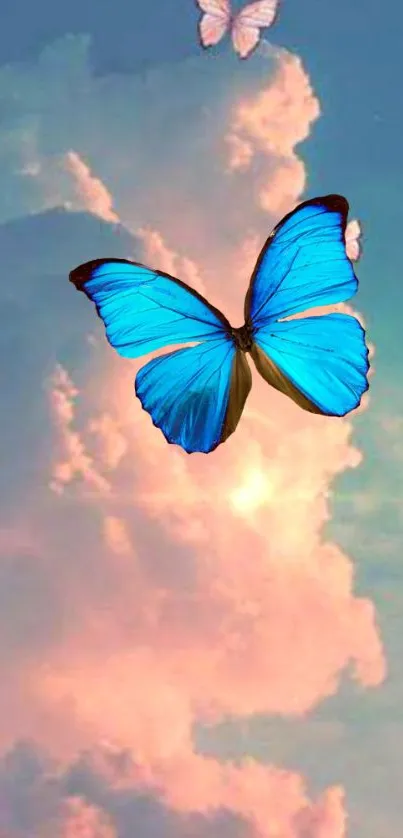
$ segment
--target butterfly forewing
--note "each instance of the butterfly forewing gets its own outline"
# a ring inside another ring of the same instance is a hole
[[[276,17],[278,4],[277,0],[257,0],[259,1],[246,5],[234,18],[232,28],[232,38],[235,50],[241,58],[246,59],[257,46],[261,38],[261,29],[272,25]]]
[[[231,15],[230,6],[228,0],[196,0],[203,13],[199,21],[198,28],[201,45],[206,48],[214,45],[218,43],[224,35],[230,23]]]

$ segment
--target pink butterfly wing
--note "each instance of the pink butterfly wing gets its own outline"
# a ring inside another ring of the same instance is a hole
[[[198,24],[198,28],[201,45],[206,48],[217,44],[221,39],[225,33],[229,25],[231,16],[229,0],[197,0],[197,4],[201,9],[203,13]]]
[[[241,58],[247,58],[258,45],[261,37],[260,29],[267,27],[272,25],[276,17],[278,5],[278,0],[259,0],[246,6],[235,16],[232,29],[232,38],[235,50]]]
[[[361,255],[362,249],[360,240],[362,231],[359,221],[354,219],[349,222],[345,232],[346,254],[351,261],[358,261]]]

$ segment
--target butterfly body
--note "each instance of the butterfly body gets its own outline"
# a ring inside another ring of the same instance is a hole
[[[235,328],[231,326],[230,334],[234,341],[235,345],[240,351],[245,352],[250,352],[252,348],[253,342],[253,326],[250,322],[246,322],[243,326]]]
[[[104,324],[109,343],[123,357],[134,358],[173,344],[184,343],[185,347],[154,358],[138,371],[135,383],[136,396],[169,443],[179,444],[186,452],[211,452],[231,435],[237,426],[252,384],[248,355],[265,381],[307,411],[328,416],[343,416],[357,407],[368,386],[367,375],[369,364],[364,331],[356,318],[339,312],[320,316],[290,318],[308,309],[345,301],[356,293],[358,282],[346,250],[347,201],[337,194],[304,202],[278,224],[262,248],[245,297],[245,321],[242,327],[232,327],[227,318],[196,291],[170,275],[124,259],[97,259],[80,266],[71,272],[70,281],[93,301]]]

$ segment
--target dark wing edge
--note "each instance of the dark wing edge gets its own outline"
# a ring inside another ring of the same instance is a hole
[[[171,281],[194,296],[210,310],[221,322],[225,330],[230,332],[231,326],[228,320],[222,312],[214,306],[201,294],[186,283],[179,279],[165,272],[152,269],[139,262],[121,258],[102,258],[89,261],[80,265],[71,271],[69,275],[69,280],[75,286],[77,290],[84,292],[88,298],[93,302],[92,298],[86,290],[85,285],[91,277],[91,275],[96,268],[107,263],[122,263],[131,265],[151,271],[155,274]],[[101,317],[97,306],[96,306],[98,316]]]

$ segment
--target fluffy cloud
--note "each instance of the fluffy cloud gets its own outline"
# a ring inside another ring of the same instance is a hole
[[[80,155],[73,151],[68,151],[65,156],[64,163],[67,171],[72,175],[74,182],[78,200],[82,206],[80,208],[99,216],[105,221],[113,223],[119,223],[119,218],[112,208],[113,200],[107,189],[100,179],[93,175],[89,167],[80,156]]]
[[[283,52],[281,60],[277,65],[274,83],[237,106],[234,113],[228,139],[230,146],[230,168],[237,170],[249,167],[255,155],[268,155],[270,163],[267,173],[261,183],[258,198],[261,208],[276,215],[280,216],[290,209],[305,188],[305,168],[295,151],[295,146],[309,135],[312,123],[318,118],[320,111],[319,104],[300,60],[295,56]]]
[[[362,686],[378,685],[384,676],[385,663],[372,602],[355,594],[352,560],[323,534],[331,512],[329,494],[335,476],[360,464],[350,422],[307,415],[260,380],[255,385],[237,433],[209,457],[185,455],[165,442],[133,396],[133,374],[139,366],[115,357],[102,340],[84,343],[85,334],[96,329],[95,312],[66,282],[69,269],[85,259],[103,255],[135,255],[194,284],[235,319],[260,242],[273,222],[301,198],[306,171],[294,148],[308,133],[320,110],[301,62],[283,52],[257,57],[243,65],[228,57],[217,63],[197,59],[151,71],[138,78],[92,78],[84,40],[70,39],[47,50],[35,66],[0,72],[2,96],[14,96],[24,118],[12,131],[19,189],[13,205],[2,206],[3,217],[44,202],[69,202],[79,182],[89,210],[111,215],[112,201],[101,185],[107,182],[119,217],[139,234],[137,240],[100,223],[99,238],[83,235],[89,217],[58,212],[37,221],[39,234],[28,237],[37,272],[20,295],[7,301],[15,318],[14,347],[23,332],[32,337],[35,387],[28,394],[41,403],[38,465],[42,484],[32,479],[4,537],[13,571],[18,562],[17,545],[35,532],[37,543],[28,572],[58,608],[46,614],[50,629],[26,646],[19,671],[9,661],[10,679],[0,698],[0,740],[5,748],[17,737],[36,737],[57,757],[72,761],[80,747],[96,750],[102,739],[133,753],[138,771],[162,807],[161,834],[202,835],[209,812],[224,809],[231,819],[209,822],[211,834],[245,829],[248,836],[276,834],[299,838],[341,838],[346,831],[342,789],[329,787],[315,803],[308,800],[303,780],[296,772],[246,761],[242,766],[224,765],[195,753],[193,724],[262,713],[301,716],[335,691],[348,665]],[[63,830],[105,833],[116,828],[125,836],[114,805],[70,783]],[[36,613],[35,583],[16,587],[15,608],[3,615],[6,637],[20,614]],[[10,424],[11,451],[22,450],[21,475],[30,452]],[[74,179],[59,164],[75,148]],[[10,400],[19,398],[27,379],[13,389],[10,375]],[[197,813],[205,820],[183,826],[182,818]],[[61,241],[57,264],[47,251]],[[133,805],[132,823],[142,822],[137,803]],[[3,584],[6,593],[14,584],[12,571]],[[21,140],[31,137],[32,160]],[[25,247],[16,266],[23,276]],[[35,344],[47,347],[37,358]]]
[[[77,207],[77,187],[80,191],[79,206],[96,211],[113,220],[118,217],[133,230],[143,226],[163,233],[169,245],[179,252],[184,250],[207,270],[219,269],[209,257],[214,256],[216,233],[219,229],[221,255],[227,259],[251,229],[266,237],[268,223],[265,212],[277,215],[285,205],[296,201],[304,186],[304,169],[295,152],[295,145],[309,135],[310,127],[319,114],[319,105],[300,61],[285,51],[272,49],[261,52],[242,64],[230,52],[214,62],[204,56],[149,70],[140,76],[93,77],[88,57],[89,39],[69,36],[46,49],[34,65],[14,65],[0,71],[0,96],[10,107],[9,123],[5,126],[3,146],[4,175],[10,186],[0,203],[0,219],[62,203]],[[234,158],[241,156],[241,168],[234,168]],[[281,181],[289,183],[281,199]]]
[[[1,510],[0,519],[10,524],[18,509],[23,516],[24,498],[46,478],[42,471],[44,463],[52,458],[51,446],[54,436],[61,440],[60,459],[64,457],[62,450],[64,429],[59,420],[50,422],[49,382],[59,363],[67,359],[72,372],[86,364],[94,371],[102,366],[101,355],[94,345],[88,342],[88,336],[96,327],[91,310],[81,305],[81,300],[68,281],[68,274],[73,266],[96,256],[107,256],[110,252],[127,257],[139,247],[139,242],[123,230],[112,227],[101,220],[79,212],[73,213],[59,209],[20,219],[0,226],[0,247],[11,281],[3,283],[0,290],[0,303],[3,316],[0,344],[2,355],[8,361],[0,366],[0,379],[4,401],[0,419],[0,453],[2,464],[0,475]],[[93,431],[94,442],[100,433]],[[53,421],[57,411],[54,403]]]
[[[77,475],[82,476],[84,480],[102,493],[108,491],[108,483],[99,473],[87,453],[79,434],[73,430],[72,425],[74,417],[74,399],[78,393],[65,370],[57,365],[51,384],[50,396],[53,413],[59,436],[59,447],[64,451],[64,456],[54,467],[52,480],[50,486],[56,491],[61,491],[64,484],[69,483]],[[102,416],[97,422],[93,423],[93,427],[102,429]],[[108,452],[104,452],[107,458]]]
[[[0,765],[0,827],[8,838],[29,838],[33,833],[49,838],[56,833],[64,838],[127,838],[138,833],[144,838],[228,838],[267,838],[274,833],[300,838],[339,838],[344,835],[344,818],[343,795],[339,788],[330,789],[314,803],[309,802],[300,779],[296,775],[245,763],[244,768],[220,767],[214,762],[191,766],[197,785],[189,786],[189,774],[185,771],[180,778],[187,797],[193,797],[194,808],[179,805],[186,797],[178,790],[175,804],[169,801],[154,782],[143,777],[129,754],[105,748],[79,756],[69,764],[60,764],[29,743],[21,743],[5,755]],[[210,798],[210,805],[203,812],[198,800]]]

